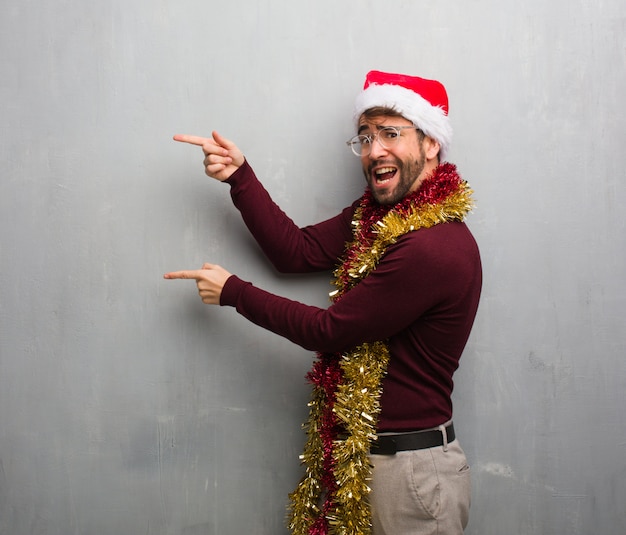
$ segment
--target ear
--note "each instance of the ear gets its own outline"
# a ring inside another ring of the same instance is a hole
[[[430,160],[437,158],[439,154],[440,150],[440,146],[439,142],[429,136],[425,136],[424,141],[424,151],[427,159]]]

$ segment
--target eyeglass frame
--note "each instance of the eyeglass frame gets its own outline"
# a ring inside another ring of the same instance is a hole
[[[350,140],[346,141],[346,144],[357,157],[367,156],[370,153],[373,142],[376,141],[385,149],[390,149],[391,147],[386,145],[379,137],[382,132],[391,130],[395,131],[398,137],[393,139],[399,139],[401,130],[410,129],[414,129],[420,132],[423,132],[414,125],[403,125],[399,126],[391,125],[381,126],[374,134],[358,134],[352,137]],[[364,140],[368,141],[368,150],[365,154],[362,150],[358,152],[355,147],[360,144],[362,149]],[[392,146],[396,144],[396,140]]]

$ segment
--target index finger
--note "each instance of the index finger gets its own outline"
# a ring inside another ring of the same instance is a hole
[[[179,271],[166,273],[163,277],[166,279],[193,279],[197,281],[201,279],[201,270],[186,270],[184,271]]]
[[[193,145],[202,146],[209,142],[214,142],[213,138],[208,138],[204,137],[189,135],[182,135],[178,134],[173,136],[174,140],[179,142],[188,143]]]

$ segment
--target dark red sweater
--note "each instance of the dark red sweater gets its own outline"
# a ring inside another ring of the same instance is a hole
[[[452,418],[453,374],[466,343],[477,311],[482,281],[480,257],[476,242],[463,222],[441,224],[406,234],[389,247],[375,270],[334,304],[325,309],[307,305],[266,292],[233,275],[226,282],[221,297],[221,305],[235,307],[240,314],[256,324],[286,338],[307,349],[324,352],[342,351],[364,342],[387,340],[391,356],[383,387],[378,431],[405,431],[434,427]],[[240,211],[247,226],[269,259],[281,273],[300,273],[335,269],[351,236],[351,220],[357,201],[337,216],[319,224],[299,228],[270,198],[246,162],[228,179],[234,204]]]

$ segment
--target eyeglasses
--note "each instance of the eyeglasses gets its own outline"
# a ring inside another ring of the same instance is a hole
[[[370,153],[373,142],[377,141],[383,148],[388,149],[392,148],[397,145],[400,139],[400,131],[404,129],[414,129],[418,130],[414,125],[407,125],[405,126],[387,126],[380,128],[375,134],[366,134],[356,135],[348,141],[346,143],[351,149],[354,154],[359,157],[366,156]]]

